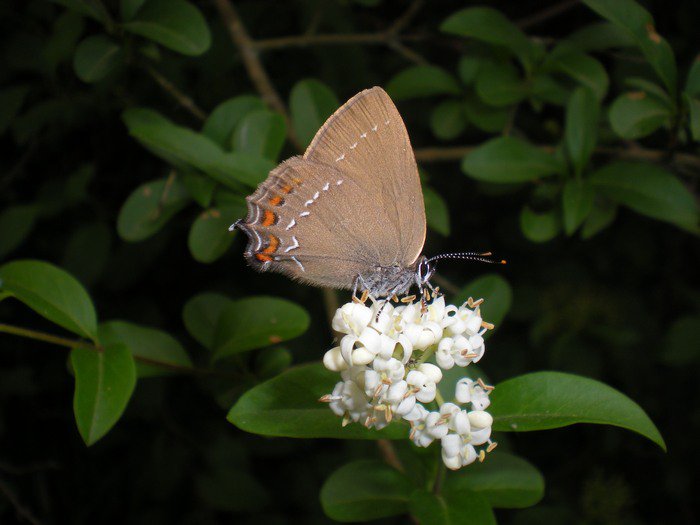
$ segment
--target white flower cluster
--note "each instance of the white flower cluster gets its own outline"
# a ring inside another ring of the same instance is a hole
[[[489,394],[493,387],[466,377],[457,381],[454,402],[444,402],[437,387],[443,376],[442,372],[455,366],[464,367],[481,359],[485,350],[483,334],[494,326],[482,320],[479,309],[480,302],[471,299],[461,306],[447,305],[440,295],[424,308],[420,301],[394,306],[390,303],[378,302],[369,307],[359,301],[347,303],[337,310],[332,323],[332,328],[343,335],[339,345],[326,352],[322,362],[329,370],[340,372],[342,380],[337,383],[332,393],[322,397],[321,401],[328,402],[332,411],[343,418],[343,425],[353,422],[359,422],[369,428],[382,429],[394,419],[407,420],[411,426],[410,438],[417,446],[427,447],[435,440],[441,440],[443,461],[449,469],[458,469],[486,456],[497,444],[490,440],[492,417],[484,410],[490,405]],[[434,356],[437,365],[426,362]],[[487,445],[478,452],[475,447]],[[459,405],[469,405],[469,411]]]

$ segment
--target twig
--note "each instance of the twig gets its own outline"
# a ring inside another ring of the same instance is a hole
[[[267,105],[282,115],[287,125],[287,134],[290,141],[300,150],[304,149],[294,132],[290,117],[286,107],[277,91],[273,85],[259,58],[255,43],[250,37],[237,12],[229,0],[213,0],[223,20],[232,40],[240,52],[245,67],[251,80]]]
[[[390,440],[384,439],[377,439],[377,445],[379,450],[382,457],[387,464],[398,471],[404,473],[405,469],[398,456],[393,445]]]
[[[579,3],[579,0],[565,0],[557,4],[548,7],[538,12],[523,18],[517,21],[516,24],[520,29],[525,29],[538,24],[563,13],[575,6]]]
[[[186,95],[169,80],[151,66],[149,65],[145,67],[149,75],[168,93],[184,108],[192,114],[196,118],[201,121],[205,120],[207,116],[205,112],[189,97]]]
[[[437,147],[419,148],[414,151],[416,160],[420,162],[438,162],[459,160],[479,146],[458,146],[456,147]],[[628,160],[640,160],[656,162],[663,162],[667,156],[667,152],[663,150],[658,150],[635,148],[630,149],[602,146],[595,149],[594,154],[599,155],[609,155]],[[696,174],[700,174],[700,156],[687,153],[675,153],[669,163],[693,169]],[[542,149],[550,153],[554,151],[554,146],[548,145],[538,145]]]
[[[16,515],[19,521],[25,520],[33,525],[41,525],[41,523],[28,508],[22,505],[14,491],[4,480],[0,479],[0,491],[7,499],[15,510]]]
[[[53,344],[69,348],[81,348],[98,352],[104,351],[102,347],[85,340],[75,339],[71,339],[30,329],[0,323],[0,333],[6,333]],[[172,364],[154,359],[136,355],[133,355],[134,360],[146,364],[178,372],[187,373],[198,375],[206,375],[223,377],[231,379],[236,379],[240,378],[240,374],[223,371],[207,368],[202,368]]]

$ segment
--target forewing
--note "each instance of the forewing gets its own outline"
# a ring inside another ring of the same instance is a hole
[[[362,204],[365,210],[355,210],[363,215],[372,246],[370,253],[379,252],[381,258],[376,262],[386,267],[397,263],[406,267],[415,262],[422,250],[425,239],[426,225],[424,204],[417,167],[408,135],[401,116],[387,93],[378,86],[358,93],[331,116],[315,136],[304,155],[304,159],[332,166],[342,173],[345,181],[350,181],[367,202]]]

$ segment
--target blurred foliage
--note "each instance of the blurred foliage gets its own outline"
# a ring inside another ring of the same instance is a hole
[[[697,55],[698,3],[621,0],[486,2],[480,7],[457,2],[357,0],[234,1],[143,0],[35,0],[0,4],[0,144],[0,342],[0,522],[5,523],[316,523],[378,519],[404,524],[407,511],[422,523],[665,523],[697,523],[693,481],[700,465],[691,437],[700,429],[695,380],[700,362],[700,206],[700,62]],[[435,450],[417,450],[404,440],[393,444],[404,473],[383,463],[374,439],[406,435],[402,426],[373,434],[358,426],[343,428],[317,398],[331,388],[334,379],[315,363],[333,340],[326,320],[331,297],[273,274],[255,275],[242,260],[243,243],[227,226],[245,214],[245,198],[278,162],[299,152],[342,101],[372,85],[384,86],[401,110],[420,166],[429,228],[426,252],[492,249],[510,263],[498,272],[457,262],[441,263],[437,280],[452,302],[483,295],[485,317],[498,325],[481,372],[498,385],[492,407],[499,431],[545,429],[586,422],[629,428],[664,446],[655,421],[670,450],[665,456],[651,442],[607,426],[581,426],[544,433],[498,434],[500,448],[485,462],[448,476],[439,495],[425,489],[435,477]],[[259,437],[243,430],[268,436],[335,437],[336,441]]]

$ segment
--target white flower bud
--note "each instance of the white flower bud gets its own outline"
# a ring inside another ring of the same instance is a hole
[[[371,309],[362,304],[351,302],[345,304],[337,310],[332,321],[332,328],[339,332],[349,334],[359,335],[364,327],[368,325],[372,317],[372,313]]]
[[[359,347],[352,352],[352,361],[354,365],[367,365],[371,363],[374,359],[375,355],[366,348],[364,347]]]
[[[463,446],[463,440],[459,435],[450,433],[445,436],[441,439],[442,450],[444,455],[448,457],[452,457],[459,456],[462,450]]]
[[[325,353],[323,359],[323,364],[327,369],[335,372],[339,372],[348,368],[348,365],[343,358],[341,353],[340,346],[333,348]]]
[[[428,377],[432,382],[437,383],[441,382],[442,376],[442,372],[439,367],[429,363],[421,363],[417,369]]]
[[[482,428],[491,427],[493,423],[493,418],[488,412],[476,410],[468,413],[469,421],[473,427],[478,428]]]
[[[442,458],[445,466],[451,470],[458,470],[462,465],[462,461],[460,455],[450,456],[446,455],[443,448],[442,454]]]
[[[450,427],[458,434],[462,436],[466,436],[470,433],[471,429],[470,421],[467,413],[463,410],[453,415],[450,421]]]

